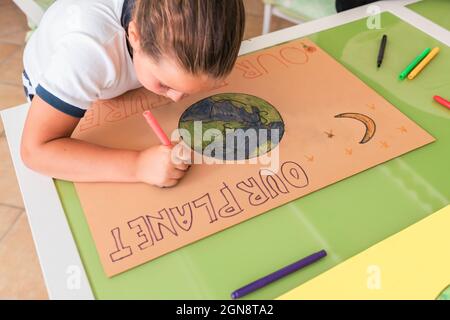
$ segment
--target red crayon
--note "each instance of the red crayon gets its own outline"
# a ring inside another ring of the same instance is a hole
[[[163,145],[168,146],[172,146],[171,142],[165,133],[160,126],[156,119],[152,114],[150,111],[145,111],[143,115],[147,121],[147,122],[152,129],[155,133]]]
[[[450,102],[443,98],[439,96],[434,96],[434,100],[445,107],[449,109],[450,109]]]

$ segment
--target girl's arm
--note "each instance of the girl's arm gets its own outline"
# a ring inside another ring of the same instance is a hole
[[[80,119],[69,116],[55,109],[44,101],[39,96],[35,96],[29,111],[25,125],[21,146],[21,157],[26,166],[33,170],[54,178],[77,182],[144,182],[160,186],[174,186],[187,170],[187,165],[173,165],[170,156],[170,149],[166,147],[155,147],[141,152],[108,148],[70,138]]]

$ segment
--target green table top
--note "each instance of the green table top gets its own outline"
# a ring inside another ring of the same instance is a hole
[[[416,12],[448,30],[450,30],[450,0],[423,0],[423,1],[409,5],[408,8]]]
[[[95,296],[100,299],[229,299],[231,291],[322,248],[329,252],[329,256],[317,263],[249,295],[248,299],[272,299],[286,292],[447,205],[450,198],[450,172],[449,168],[450,144],[450,111],[431,101],[434,94],[445,96],[450,93],[450,51],[448,47],[387,12],[382,15],[383,30],[368,30],[364,19],[312,35],[311,39],[436,138],[437,142],[323,189],[243,223],[171,253],[110,279],[105,276],[78,198],[72,183],[56,181],[58,191]],[[407,64],[427,46],[441,46],[442,52],[416,80],[399,82],[398,75]],[[384,63],[380,71],[375,68],[380,37],[385,33],[390,36]]]

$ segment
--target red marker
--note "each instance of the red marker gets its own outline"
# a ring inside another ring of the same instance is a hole
[[[450,102],[443,98],[439,96],[434,96],[434,100],[445,107],[449,109],[450,109]]]
[[[150,111],[145,111],[143,115],[149,125],[155,133],[163,145],[168,146],[172,146],[171,142],[165,133],[160,126],[156,119],[152,114]]]

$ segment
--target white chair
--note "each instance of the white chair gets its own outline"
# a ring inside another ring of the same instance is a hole
[[[276,16],[293,23],[298,24],[316,19],[337,13],[336,12],[335,0],[263,0],[265,6],[263,28],[263,34],[267,34],[270,30],[272,16]]]
[[[36,25],[39,25],[39,23],[44,13],[44,9],[34,1],[32,0],[13,0],[14,3],[22,10],[29,20],[31,22]]]

